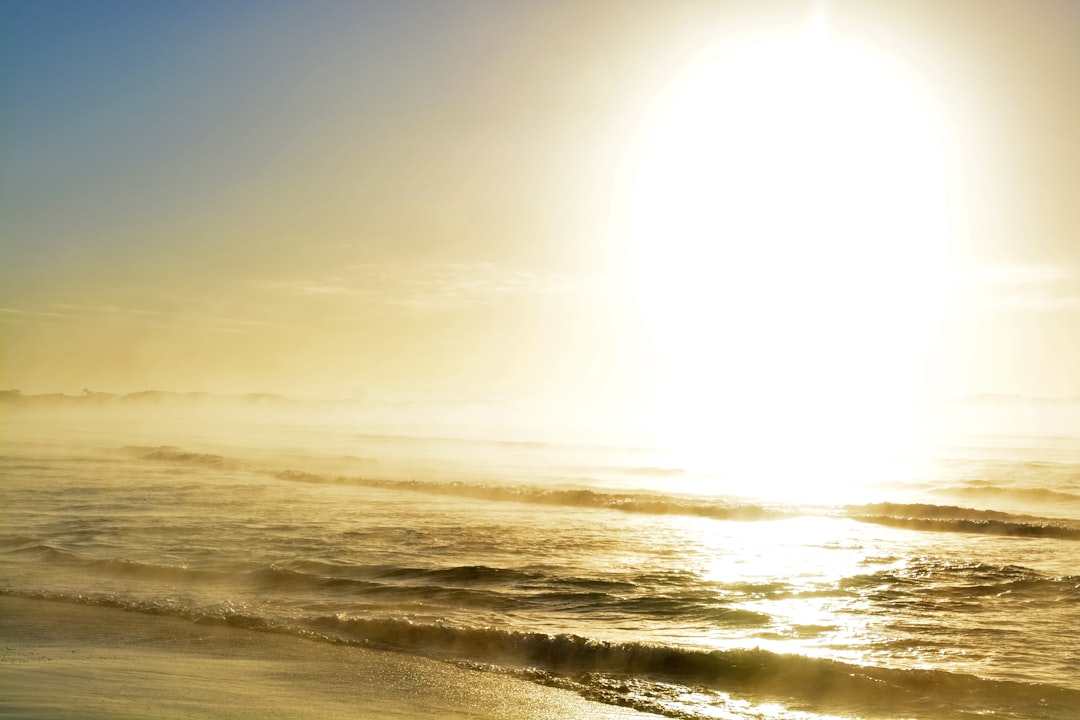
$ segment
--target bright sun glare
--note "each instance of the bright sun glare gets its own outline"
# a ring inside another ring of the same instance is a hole
[[[941,119],[932,98],[901,65],[866,48],[833,40],[819,30],[758,38],[706,54],[679,75],[652,118],[635,163],[631,231],[634,294],[653,343],[656,390],[653,414],[659,439],[682,463],[712,464],[712,470],[787,494],[804,488],[810,497],[843,489],[854,476],[886,456],[902,452],[918,433],[919,408],[927,355],[948,294],[949,271],[946,154]]]

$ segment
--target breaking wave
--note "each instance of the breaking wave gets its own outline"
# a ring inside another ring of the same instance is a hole
[[[1012,514],[998,511],[973,509],[947,505],[890,503],[876,503],[843,508],[848,516],[856,520],[890,526],[923,531],[945,531],[1009,536],[1080,540],[1080,525],[1073,521]]]
[[[930,489],[933,494],[945,497],[968,497],[978,499],[990,499],[1017,500],[1025,502],[1048,504],[1058,503],[1073,504],[1080,504],[1080,495],[1044,488],[1005,487],[989,485],[961,485]]]
[[[1010,682],[939,670],[909,670],[860,665],[757,649],[699,650],[637,642],[609,642],[576,635],[518,631],[492,627],[468,627],[394,617],[354,617],[338,614],[277,620],[226,605],[202,608],[145,601],[129,602],[113,597],[14,592],[0,589],[0,594],[41,600],[60,601],[182,618],[198,623],[220,624],[247,630],[288,634],[312,640],[406,652],[458,663],[477,669],[513,674],[532,681],[567,688],[595,700],[661,713],[673,717],[695,717],[664,701],[664,693],[672,694],[671,683],[704,691],[731,692],[760,701],[779,700],[796,707],[803,703],[849,712],[894,716],[979,717],[989,713],[999,717],[1035,717],[1057,720],[1073,719],[1080,704],[1080,692],[1047,684]]]
[[[812,514],[834,515],[835,511],[822,508],[799,508],[694,496],[680,496],[649,492],[615,492],[581,488],[548,488],[532,485],[510,485],[473,482],[379,478],[266,467],[215,454],[189,452],[175,446],[140,447],[128,446],[123,451],[141,459],[213,468],[258,472],[283,481],[314,484],[347,485],[379,489],[460,497],[495,502],[515,502],[544,505],[602,509],[628,513],[659,515],[680,515],[730,521],[768,521]],[[1080,524],[1076,521],[936,504],[883,502],[871,504],[845,506],[840,510],[844,515],[858,521],[925,532],[952,532],[1050,539],[1080,540]],[[1038,489],[1002,489],[978,486],[966,488],[949,488],[947,492],[994,493],[1017,493],[1045,501],[1059,499],[1067,493]]]
[[[665,515],[683,515],[724,520],[750,521],[780,519],[795,516],[793,511],[761,504],[732,502],[724,500],[675,496],[644,492],[617,493],[575,488],[546,488],[528,485],[503,485],[454,481],[421,481],[318,473],[292,469],[279,469],[245,463],[220,455],[188,452],[174,446],[147,447],[127,446],[124,451],[146,460],[188,464],[234,470],[241,469],[264,473],[280,480],[316,484],[349,485],[381,489],[453,496],[500,502],[518,502],[534,504],[604,509],[630,513]]]

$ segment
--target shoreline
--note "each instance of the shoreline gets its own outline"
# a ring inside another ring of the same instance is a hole
[[[595,720],[645,720],[661,716],[591,701],[567,690],[542,686],[517,678],[462,668],[445,662],[391,651],[318,642],[301,638],[108,608],[0,595],[0,717],[34,720],[89,720],[93,718],[217,718],[243,720],[258,718],[408,720],[427,717],[442,720],[561,720],[568,717]]]

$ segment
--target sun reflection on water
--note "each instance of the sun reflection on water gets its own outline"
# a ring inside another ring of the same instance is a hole
[[[714,649],[759,648],[779,653],[794,653],[811,656],[840,658],[855,662],[864,661],[868,647],[881,639],[873,616],[852,611],[859,601],[845,589],[845,579],[895,565],[895,560],[873,543],[859,537],[861,528],[851,521],[820,517],[804,517],[768,522],[719,524],[707,521],[687,523],[699,541],[699,572],[703,583],[713,585],[726,606],[770,618],[767,630],[758,627],[746,632],[728,628],[707,630],[697,641],[703,646]]]

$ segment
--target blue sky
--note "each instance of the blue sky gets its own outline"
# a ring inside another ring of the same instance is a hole
[[[657,372],[634,294],[619,277],[627,261],[620,230],[637,138],[687,58],[801,23],[824,7],[836,32],[885,53],[931,88],[962,147],[963,192],[952,199],[959,227],[948,241],[959,261],[955,304],[944,326],[936,393],[1014,392],[1032,395],[1080,395],[1080,144],[1080,8],[1071,2],[692,2],[147,2],[2,0],[0,187],[4,359],[0,384],[30,392],[159,388],[338,396],[361,384],[374,394],[443,397],[561,397],[621,407],[638,403]],[[674,311],[705,327],[716,313],[703,301]],[[715,256],[691,251],[685,261],[701,265]]]

